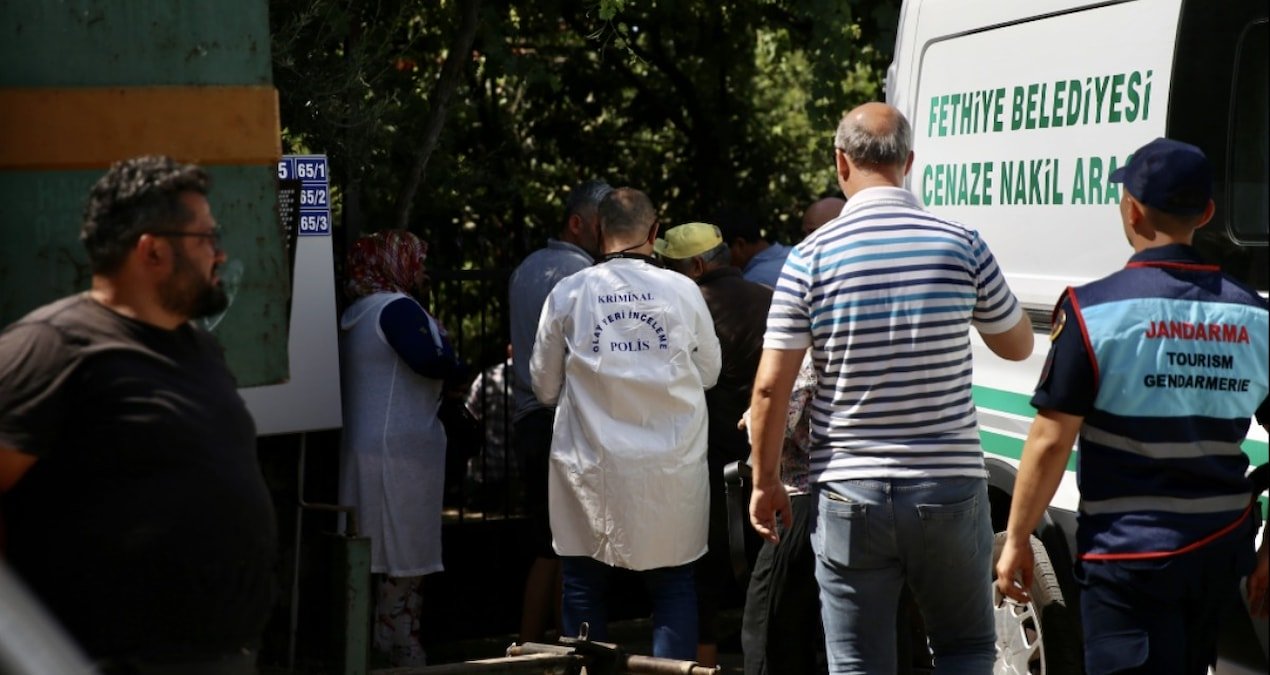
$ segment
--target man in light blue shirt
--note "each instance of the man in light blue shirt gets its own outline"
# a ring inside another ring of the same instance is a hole
[[[746,280],[774,288],[779,277],[786,258],[791,248],[785,245],[769,241],[761,231],[760,225],[752,209],[732,208],[721,211],[714,221],[719,225],[724,241],[730,248],[732,265],[741,269]]]

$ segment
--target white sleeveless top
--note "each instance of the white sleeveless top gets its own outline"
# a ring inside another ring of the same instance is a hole
[[[410,296],[398,293],[379,293],[359,299],[343,313],[340,323],[340,358],[344,424],[340,468],[340,503],[356,506],[359,532],[372,538],[372,572],[399,577],[420,575],[441,571],[441,504],[444,487],[446,432],[437,415],[443,382],[415,373],[388,343],[378,323],[383,309],[390,302]],[[440,329],[429,315],[433,337],[439,341]]]

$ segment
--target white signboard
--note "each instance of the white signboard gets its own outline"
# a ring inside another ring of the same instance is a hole
[[[284,156],[278,166],[279,180],[300,180],[298,235],[294,240],[295,249],[288,351],[290,378],[281,384],[239,390],[255,420],[258,434],[266,435],[338,428],[342,426],[337,324],[327,158],[322,155]]]

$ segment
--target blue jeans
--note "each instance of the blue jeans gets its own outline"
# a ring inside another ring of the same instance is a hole
[[[637,572],[652,600],[653,612],[653,656],[684,660],[695,660],[698,635],[696,590],[693,564],[689,563],[678,566],[653,569]],[[564,633],[570,636],[577,636],[582,622],[589,623],[588,637],[594,641],[607,641],[608,589],[613,568],[589,557],[562,556],[563,588],[562,618]]]
[[[816,515],[812,536],[830,672],[874,675],[896,672],[896,611],[903,584],[908,584],[924,619],[937,674],[991,674],[995,653],[991,582],[992,531],[986,479],[954,477],[933,479],[891,479],[835,481],[815,485]]]

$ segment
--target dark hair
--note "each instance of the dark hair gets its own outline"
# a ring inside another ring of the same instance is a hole
[[[109,274],[118,270],[139,237],[146,232],[183,225],[193,217],[180,201],[180,195],[186,191],[207,195],[211,179],[202,168],[191,164],[181,163],[165,156],[141,156],[117,162],[93,185],[85,209],[80,238],[86,250],[94,274]]]
[[[599,204],[613,189],[605,180],[588,180],[576,186],[570,193],[566,203],[565,222],[574,214],[585,217],[594,214]]]
[[[742,237],[748,242],[755,242],[761,239],[769,241],[761,234],[761,225],[757,215],[759,209],[739,206],[725,206],[715,211],[710,221],[718,226],[724,243],[731,245],[737,237]]]

